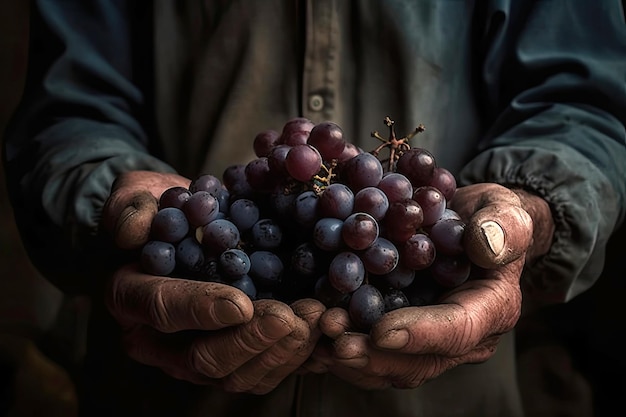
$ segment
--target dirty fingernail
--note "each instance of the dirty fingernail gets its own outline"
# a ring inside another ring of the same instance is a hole
[[[486,221],[480,225],[480,229],[486,241],[489,248],[495,256],[499,256],[504,249],[505,245],[504,231],[499,224],[493,221]]]
[[[389,349],[400,349],[406,346],[409,340],[409,333],[404,329],[400,329],[394,330],[388,332],[378,339],[376,343],[378,347]]]
[[[269,338],[274,339],[279,339],[291,333],[292,329],[286,322],[285,320],[272,314],[264,314],[260,319],[259,325],[261,330],[262,334]]]
[[[244,317],[240,308],[237,304],[230,300],[226,299],[217,299],[213,304],[213,310],[215,319],[223,324],[227,325],[240,324],[244,321]]]

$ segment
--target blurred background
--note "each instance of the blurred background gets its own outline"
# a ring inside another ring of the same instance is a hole
[[[522,320],[518,327],[519,376],[529,417],[553,417],[614,416],[614,410],[622,409],[621,398],[626,392],[626,359],[621,342],[621,334],[626,328],[626,313],[623,306],[626,294],[626,228],[622,227],[611,242],[605,272],[595,288],[564,306],[557,306]],[[80,297],[69,299],[41,277],[28,261],[13,222],[13,214],[6,195],[3,172],[0,170],[0,417],[72,417],[77,415],[78,406],[76,393],[80,384],[80,364],[84,349],[84,337],[89,311],[89,301]],[[7,122],[19,101],[27,64],[29,2],[24,0],[2,0],[0,4],[0,135],[4,132]]]

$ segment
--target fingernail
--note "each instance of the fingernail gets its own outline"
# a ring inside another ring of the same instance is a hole
[[[278,339],[282,338],[291,333],[292,330],[288,324],[282,319],[272,314],[264,314],[260,319],[259,325],[261,329],[261,333],[269,338],[274,339]]]
[[[244,317],[241,310],[237,304],[230,300],[226,299],[218,299],[214,301],[213,306],[214,315],[217,320],[226,325],[240,324],[244,322]]]
[[[494,254],[495,256],[499,256],[504,249],[505,245],[504,231],[499,224],[493,221],[486,221],[480,225],[480,228],[489,248]]]
[[[399,329],[397,330],[392,330],[386,333],[380,338],[375,342],[378,347],[389,349],[400,349],[406,346],[409,341],[409,333],[404,329]]]
[[[336,358],[336,362],[341,365],[351,368],[359,369],[365,367],[368,363],[370,359],[366,356],[358,356],[360,357],[348,358]]]

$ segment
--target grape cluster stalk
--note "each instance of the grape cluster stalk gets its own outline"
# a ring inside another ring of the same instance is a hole
[[[465,224],[458,214],[446,205],[456,191],[456,180],[451,172],[437,164],[434,155],[424,148],[412,146],[409,139],[426,130],[421,124],[409,135],[399,138],[395,135],[394,122],[388,117],[383,120],[390,132],[387,139],[375,130],[371,135],[382,143],[368,153],[347,140],[341,127],[330,120],[316,124],[307,118],[297,117],[286,122],[280,131],[269,129],[258,133],[253,139],[254,159],[245,164],[232,164],[219,177],[205,173],[192,180],[189,187],[171,187],[160,196],[158,212],[152,221],[150,239],[141,249],[140,264],[144,271],[150,274],[224,283],[238,288],[252,299],[272,298],[289,303],[302,298],[316,298],[329,307],[341,307],[347,310],[356,330],[366,331],[385,313],[399,308],[433,304],[442,293],[463,283],[469,278],[472,265],[464,252],[462,243]]]

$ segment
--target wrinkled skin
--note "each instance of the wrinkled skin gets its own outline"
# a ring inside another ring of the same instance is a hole
[[[124,331],[124,345],[129,356],[141,363],[160,368],[172,377],[200,384],[210,384],[231,392],[267,393],[277,386],[282,380],[299,368],[310,355],[321,335],[318,322],[325,308],[320,302],[310,299],[299,300],[290,306],[278,301],[268,300],[251,301],[244,293],[233,287],[219,283],[199,282],[182,279],[146,275],[136,264],[121,266],[106,285],[105,299],[109,312],[118,322]],[[124,174],[117,179],[103,211],[103,224],[119,247],[127,249],[138,249],[148,239],[150,222],[157,210],[157,199],[165,189],[174,186],[189,186],[190,180],[177,175],[138,171]]]
[[[551,243],[553,224],[548,206],[542,199],[519,190],[515,192],[495,184],[477,184],[459,189],[450,207],[457,211],[468,224],[468,228],[480,231],[484,222],[495,222],[500,226],[503,240],[495,239],[504,243],[504,247],[494,251],[489,245],[488,239],[479,238],[471,240],[471,244],[482,245],[481,250],[470,250],[487,269],[476,268],[471,280],[447,293],[437,305],[403,308],[387,313],[374,325],[369,334],[354,332],[347,312],[339,308],[329,308],[320,320],[320,327],[333,343],[319,344],[305,368],[313,372],[330,372],[364,389],[380,389],[389,387],[414,388],[461,364],[484,362],[495,353],[501,335],[512,330],[520,316],[522,300],[520,278],[525,262],[530,262],[547,251]]]

